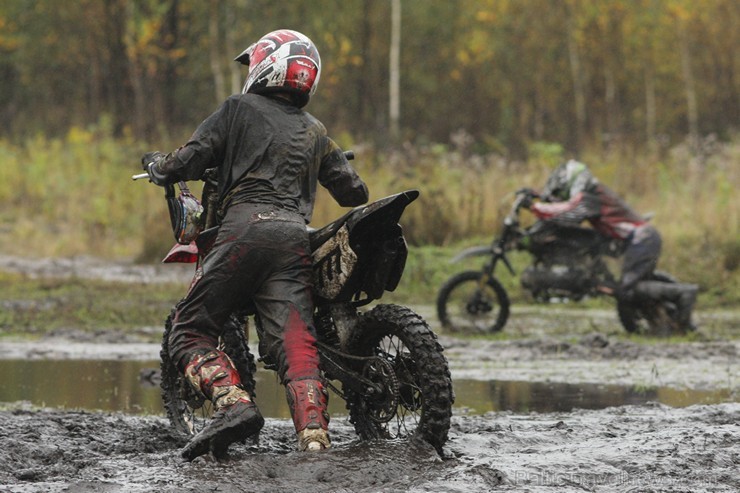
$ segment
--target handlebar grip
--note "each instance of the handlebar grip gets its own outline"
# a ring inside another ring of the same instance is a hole
[[[350,150],[349,151],[345,151],[344,154],[347,160],[353,160],[355,157],[354,151]]]
[[[148,179],[149,176],[148,173],[144,173],[140,174],[132,175],[132,180],[146,179]]]

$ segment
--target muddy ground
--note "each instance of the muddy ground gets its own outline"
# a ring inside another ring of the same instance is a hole
[[[292,451],[293,433],[288,421],[268,419],[257,446],[235,446],[228,460],[218,463],[204,457],[185,464],[177,455],[184,442],[172,433],[163,418],[76,412],[14,410],[0,413],[0,491],[27,492],[271,492],[294,491],[372,492],[605,491],[737,492],[740,488],[738,429],[740,403],[673,409],[660,406],[629,406],[596,411],[579,410],[570,413],[517,415],[508,413],[455,417],[443,460],[429,447],[407,443],[359,443],[346,423],[332,422],[333,449],[309,455]]]
[[[619,337],[610,312],[556,310],[543,311],[519,309],[511,321],[512,340],[493,340],[440,336],[455,378],[614,384],[728,391],[729,399],[720,404],[675,408],[653,403],[568,412],[516,414],[502,411],[475,416],[457,407],[443,457],[423,444],[400,442],[360,443],[343,417],[331,421],[333,449],[314,454],[296,453],[291,422],[268,418],[258,443],[234,446],[228,460],[218,463],[206,457],[187,464],[178,458],[183,439],[172,431],[163,417],[31,408],[25,403],[4,404],[0,413],[0,492],[278,492],[283,491],[388,492],[589,491],[740,492],[740,392],[738,385],[740,342],[736,334],[739,318],[733,314],[699,313],[699,320],[712,329],[691,341],[649,341]],[[157,358],[157,345],[120,334],[76,332],[73,328],[37,341],[3,340],[0,344],[0,358]],[[135,282],[157,282],[157,268],[50,260],[47,266],[58,277],[74,269],[77,277],[88,275]],[[33,264],[37,275],[53,275],[32,263],[25,267],[18,261],[0,268],[28,272]],[[434,328],[434,317],[429,307],[417,307]]]

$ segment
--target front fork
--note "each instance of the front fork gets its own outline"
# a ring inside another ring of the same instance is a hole
[[[479,279],[478,286],[479,291],[485,290],[491,279],[495,278],[494,274],[496,266],[499,260],[502,261],[512,275],[516,275],[516,273],[503,251],[502,247],[496,245],[493,250],[494,254],[489,262],[486,263],[482,270],[482,274]]]

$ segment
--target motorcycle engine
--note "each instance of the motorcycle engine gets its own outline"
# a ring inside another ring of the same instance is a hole
[[[530,291],[535,299],[541,301],[548,301],[554,298],[566,298],[574,300],[578,300],[587,294],[592,287],[593,282],[587,268],[557,264],[546,265],[538,264],[529,265],[521,274],[521,286]]]

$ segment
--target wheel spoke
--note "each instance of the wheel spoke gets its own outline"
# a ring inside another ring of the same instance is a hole
[[[400,438],[410,436],[418,426],[422,410],[422,394],[418,383],[414,381],[414,376],[413,359],[410,352],[401,340],[393,336],[387,336],[380,341],[379,346],[381,356],[392,364],[395,370],[396,377],[400,380],[399,395],[395,411],[395,420],[388,422],[386,426],[386,430],[391,438]]]
[[[447,363],[434,334],[423,319],[407,308],[394,305],[379,305],[363,316],[351,351],[365,355],[370,348],[374,348],[374,356],[385,362],[392,371],[387,380],[380,385],[383,390],[382,394],[347,392],[351,420],[360,436],[365,439],[418,437],[430,443],[439,451],[447,439],[450,422],[451,406],[454,399]],[[379,408],[385,409],[389,421],[380,423],[371,414]]]

